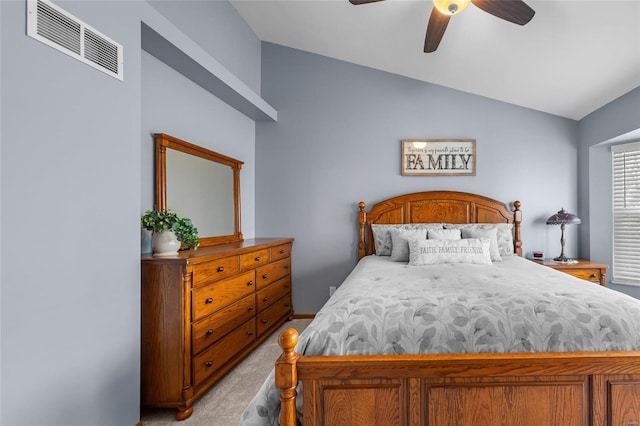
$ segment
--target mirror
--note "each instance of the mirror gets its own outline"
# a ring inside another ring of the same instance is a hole
[[[240,221],[240,172],[243,162],[162,133],[154,134],[155,143],[156,173],[156,210],[170,210],[190,219],[198,229],[201,246],[205,246],[239,241],[243,240]]]

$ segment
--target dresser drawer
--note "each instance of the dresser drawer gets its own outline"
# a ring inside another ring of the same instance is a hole
[[[261,267],[256,270],[256,278],[257,288],[259,289],[263,288],[279,279],[289,275],[290,273],[290,258],[286,258]]]
[[[194,385],[196,386],[232,358],[236,356],[242,349],[256,339],[256,333],[254,320],[250,320],[234,331],[198,355],[193,358],[193,369]]]
[[[271,260],[273,261],[281,259],[290,257],[291,253],[291,249],[292,245],[290,244],[285,244],[283,245],[277,246],[270,249],[271,251]]]
[[[581,279],[595,282],[600,283],[601,278],[601,274],[599,269],[573,269],[569,270],[565,270],[565,272],[576,277]]]
[[[290,277],[285,277],[268,286],[257,292],[256,304],[259,312],[261,312],[279,299],[285,296],[289,299],[290,291],[290,285],[291,281]]]
[[[251,269],[267,264],[269,261],[269,249],[265,249],[259,251],[243,254],[240,257],[240,267],[242,271],[246,270]]]
[[[231,256],[209,262],[194,265],[193,270],[193,287],[201,287],[236,274],[240,271],[239,264],[239,256]]]
[[[583,280],[589,281],[604,286],[606,285],[606,273],[608,265],[577,258],[575,263],[564,264],[550,259],[544,259],[542,262],[537,261],[535,262],[551,268],[573,276]]]
[[[209,314],[214,312],[250,294],[254,293],[254,284],[255,278],[254,271],[250,271],[229,279],[223,280],[202,288],[198,289],[193,292],[192,315],[193,321],[198,320]]]
[[[237,302],[205,318],[201,321],[193,324],[192,329],[193,349],[193,353],[197,354],[210,345],[223,337],[228,333],[250,319],[254,318],[256,312],[255,305],[255,296],[252,294]]]
[[[285,296],[277,301],[263,312],[258,313],[257,320],[257,330],[259,336],[271,329],[279,320],[291,313],[291,304],[288,296]]]

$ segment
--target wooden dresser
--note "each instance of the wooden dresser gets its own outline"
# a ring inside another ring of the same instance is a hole
[[[148,255],[142,257],[141,322],[141,405],[146,406],[174,407],[178,409],[176,418],[182,421],[191,415],[194,401],[281,325],[293,315],[291,296],[291,251],[293,239],[254,239],[240,242],[204,247],[194,251],[183,252],[172,258],[158,258]]]

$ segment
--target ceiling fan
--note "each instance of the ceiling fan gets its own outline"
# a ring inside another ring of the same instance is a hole
[[[427,28],[424,47],[424,52],[427,53],[433,52],[437,49],[446,29],[452,15],[458,14],[463,10],[471,3],[486,12],[509,22],[520,25],[525,25],[533,18],[535,11],[521,0],[433,0],[435,6],[431,13]],[[351,4],[358,5],[372,3],[383,0],[349,0]]]

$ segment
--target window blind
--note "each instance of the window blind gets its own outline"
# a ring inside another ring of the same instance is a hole
[[[631,143],[612,147],[613,215],[613,281],[620,283],[640,286],[640,143]]]

